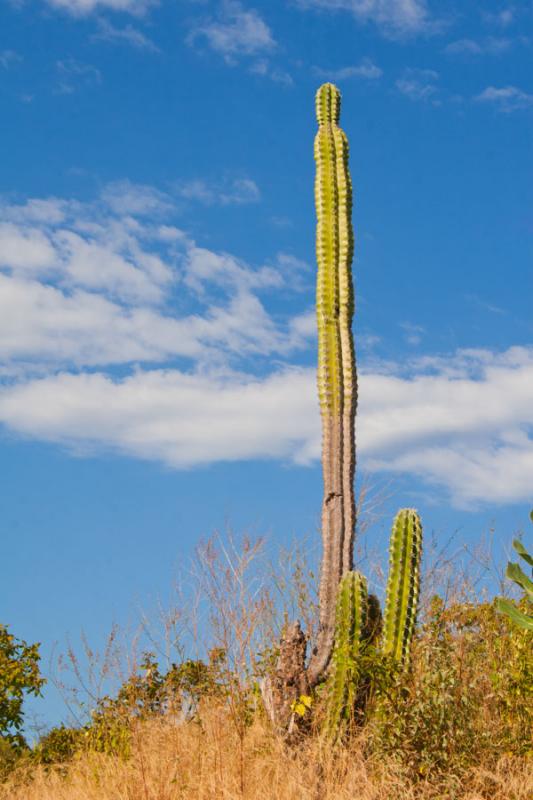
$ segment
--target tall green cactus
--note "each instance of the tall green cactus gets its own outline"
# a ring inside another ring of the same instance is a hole
[[[357,402],[357,379],[352,328],[354,301],[351,267],[354,245],[351,217],[352,207],[352,187],[348,164],[348,141],[338,124],[340,113],[340,92],[334,85],[327,83],[319,88],[316,97],[318,128],[314,149],[316,165],[315,195],[317,219],[316,240],[317,263],[318,389],[322,423],[322,459],[324,490],[322,509],[322,531],[323,549],[319,593],[319,623],[316,643],[306,670],[305,663],[306,639],[298,624],[289,627],[280,642],[280,653],[275,671],[263,682],[262,693],[267,711],[273,721],[283,729],[288,709],[293,711],[300,695],[312,690],[327,676],[326,732],[336,737],[361,694],[361,657],[366,646],[380,635],[383,652],[403,666],[407,665],[417,612],[422,529],[417,513],[409,509],[401,510],[394,521],[384,626],[381,634],[381,611],[376,597],[368,596],[365,579],[353,569],[353,544],[356,514],[354,493],[355,447],[354,425]]]
[[[343,723],[347,720],[355,704],[359,682],[359,665],[368,625],[369,602],[366,580],[362,574],[356,571],[350,571],[343,578],[339,586],[336,607],[335,643],[328,676],[326,716],[324,728],[327,738],[336,739],[341,732]]]
[[[392,657],[400,666],[408,665],[411,645],[417,616],[420,579],[420,566],[422,546],[422,527],[418,513],[413,509],[401,509],[396,516],[393,525],[389,551],[390,555],[389,572],[387,583],[383,629],[382,652]]]
[[[320,619],[316,646],[310,661],[308,672],[311,685],[316,684],[326,669],[332,654],[335,634],[335,608],[339,582],[352,568],[355,521],[354,477],[355,467],[354,425],[357,397],[355,357],[352,330],[354,303],[351,269],[354,239],[351,220],[352,189],[348,163],[348,141],[338,124],[340,112],[340,92],[334,85],[327,83],[319,88],[316,97],[316,110],[319,127],[314,150],[316,165],[315,195],[317,219],[316,244],[317,259],[318,389],[322,421],[322,457],[324,488],[322,515],[323,553],[319,596],[320,604]]]

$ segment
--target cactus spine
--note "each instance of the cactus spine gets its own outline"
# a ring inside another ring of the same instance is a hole
[[[401,509],[396,516],[393,525],[390,543],[390,558],[383,625],[382,651],[393,658],[400,666],[405,667],[408,663],[418,607],[420,576],[420,565],[422,545],[422,527],[418,513],[412,509]]]
[[[327,738],[335,739],[339,736],[343,724],[347,719],[355,704],[359,680],[358,668],[367,628],[368,610],[368,596],[366,580],[358,571],[350,571],[343,578],[339,586],[336,607],[335,644],[330,666],[327,691],[328,692],[327,713],[324,727]]]
[[[348,163],[348,144],[346,136],[338,125],[340,110],[340,92],[334,85],[327,83],[319,88],[316,97],[316,110],[319,127],[314,148],[316,167],[315,195],[317,219],[316,241],[317,261],[318,389],[322,423],[322,457],[324,488],[322,515],[323,553],[320,586],[320,620],[316,646],[309,664],[309,682],[314,686],[325,671],[332,655],[335,633],[335,612],[337,592],[341,578],[352,569],[355,522],[354,478],[355,466],[354,424],[357,398],[356,368],[352,330],[354,303],[351,269],[354,242],[351,219],[352,189]]]

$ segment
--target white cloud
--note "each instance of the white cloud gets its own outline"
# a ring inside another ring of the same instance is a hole
[[[31,199],[20,205],[0,205],[0,212],[4,219],[19,223],[23,222],[50,223],[50,224],[62,222],[65,218],[65,213],[67,208],[72,206],[72,201],[70,204],[58,198],[50,198],[46,199]]]
[[[45,234],[39,230],[24,230],[11,223],[0,223],[0,267],[5,267],[30,271],[48,269],[54,264],[55,256],[55,251],[51,243]]]
[[[316,67],[314,71],[318,77],[333,81],[341,81],[353,78],[363,78],[372,80],[376,80],[382,76],[383,71],[369,59],[364,58],[359,65],[346,67],[334,70],[328,70]]]
[[[207,283],[220,287],[234,287],[241,291],[251,289],[280,287],[284,283],[282,273],[274,267],[265,266],[257,270],[251,270],[245,262],[227,253],[217,253],[205,248],[199,247],[193,243],[188,249],[184,265],[184,283],[197,294],[205,294]]]
[[[293,254],[278,253],[268,265],[254,268],[234,255],[203,248],[172,222],[175,210],[168,195],[127,182],[106,187],[100,198],[91,204],[52,198],[0,204],[0,361],[0,420],[10,432],[58,443],[77,451],[111,450],[183,467],[235,459],[278,458],[304,464],[319,458],[320,440],[315,370],[290,365],[295,350],[308,347],[316,333],[313,308],[291,315],[271,314],[261,298],[262,292],[297,290],[310,268]],[[361,370],[357,441],[362,464],[370,471],[411,474],[449,493],[456,506],[531,500],[533,435],[533,348],[517,347],[500,354],[482,350],[460,351],[447,357],[422,357],[396,365],[368,365]],[[408,338],[423,332],[411,323],[402,324]],[[270,371],[261,357],[269,357]]]
[[[139,373],[118,382],[102,375],[60,375],[15,388],[0,396],[0,417],[15,430],[49,440],[84,446],[111,447],[138,457],[153,458],[176,467],[185,467],[217,461],[267,457],[291,457],[299,450],[305,460],[309,440],[317,439],[313,451],[318,446],[315,402],[311,377],[307,371],[290,371],[261,379],[239,374],[215,375],[188,375],[175,371],[158,371]]]
[[[403,94],[413,101],[429,101],[436,103],[435,97],[438,92],[438,88],[435,83],[439,76],[434,70],[424,69],[413,69],[409,68],[404,71],[403,76],[395,82],[396,87],[401,94]]]
[[[159,362],[178,357],[193,358],[198,363],[221,363],[232,355],[287,353],[306,344],[306,335],[301,327],[292,327],[290,319],[273,320],[256,294],[285,284],[288,291],[296,289],[282,256],[271,266],[255,268],[228,253],[218,253],[198,245],[180,229],[168,223],[175,212],[170,196],[149,187],[122,181],[105,186],[97,202],[86,204],[54,198],[29,200],[21,204],[0,203],[0,268],[0,352],[5,363],[2,374],[18,374],[23,363],[30,370],[45,368],[92,366],[135,362]],[[177,304],[179,314],[170,310]]]
[[[240,355],[282,353],[303,345],[307,332],[298,327],[286,334],[274,324],[257,298],[241,290],[224,306],[211,304],[200,314],[190,313],[178,318],[146,307],[125,307],[99,294],[78,289],[69,292],[34,281],[0,275],[0,355],[5,365],[11,364],[11,372],[16,373],[19,362],[25,363],[29,371],[52,369],[65,364],[78,368],[86,366],[129,364],[133,362],[162,362],[178,357],[213,362],[224,360],[223,353],[233,352]]]
[[[62,267],[69,284],[94,290],[106,290],[112,295],[127,301],[157,302],[163,299],[163,284],[171,279],[171,272],[161,264],[161,274],[157,276],[147,267],[148,262],[143,264],[141,252],[135,262],[116,250],[113,246],[89,239],[73,231],[62,230],[55,233],[55,238]]]
[[[319,458],[320,434],[314,369],[284,368],[262,377],[233,372],[184,373],[175,369],[140,371],[120,380],[103,374],[61,374],[8,387],[0,393],[0,418],[14,432],[64,444],[79,451],[109,449],[183,468],[225,460],[280,458],[304,464]],[[481,503],[531,501],[533,466],[533,348],[516,348],[500,354],[480,350],[460,351],[448,358],[420,359],[394,373],[369,370],[360,375],[360,405],[357,424],[357,442],[362,465],[372,471],[411,474],[450,493],[455,506],[471,507]]]
[[[228,63],[235,63],[237,59],[243,56],[252,56],[273,50],[276,45],[270,28],[257,11],[253,9],[245,9],[241,3],[228,0],[223,5],[218,19],[209,19],[196,25],[191,31],[187,39],[190,44],[194,44],[199,40],[205,43],[213,50],[223,56]]]
[[[343,10],[351,13],[362,22],[373,22],[385,33],[391,35],[409,35],[431,31],[436,23],[432,22],[425,0],[299,0],[299,5],[303,8],[314,8],[335,11]]]
[[[490,86],[474,98],[477,102],[490,103],[499,111],[503,113],[508,113],[529,108],[533,106],[533,94],[529,94],[514,86],[508,86],[499,88]]]
[[[149,7],[157,4],[158,0],[45,0],[47,4],[53,7],[67,12],[75,16],[83,16],[104,9],[120,12],[130,13],[134,15],[141,15],[145,13]]]
[[[260,191],[257,185],[252,179],[243,177],[223,180],[218,182],[195,179],[181,183],[177,187],[178,194],[185,199],[197,201],[207,205],[240,205],[257,202],[260,198]]]
[[[123,42],[137,49],[156,53],[160,51],[156,44],[141,31],[129,24],[121,28],[116,27],[105,18],[98,19],[98,32],[92,36],[92,40],[98,41],[98,40],[110,42]]]

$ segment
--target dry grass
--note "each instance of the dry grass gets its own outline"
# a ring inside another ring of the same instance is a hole
[[[412,782],[389,761],[374,762],[365,756],[363,742],[356,741],[334,753],[316,738],[307,739],[300,747],[289,749],[259,719],[250,727],[242,739],[224,708],[215,707],[202,714],[202,723],[172,724],[169,720],[161,719],[138,724],[134,730],[132,756],[127,760],[90,752],[79,754],[68,767],[47,770],[41,767],[33,772],[32,780],[26,772],[23,784],[14,776],[0,788],[0,800],[190,800],[339,800],[408,800],[412,798],[450,800],[531,800],[533,788],[530,763],[518,757],[501,758],[498,763],[477,768],[455,779],[448,775],[445,784],[428,780]]]

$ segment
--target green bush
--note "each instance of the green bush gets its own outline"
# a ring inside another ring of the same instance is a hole
[[[429,618],[419,632],[414,646],[412,668],[409,673],[392,676],[389,686],[384,680],[376,688],[368,722],[369,742],[372,753],[393,756],[413,776],[425,777],[429,774],[443,773],[459,775],[491,752],[495,758],[505,754],[524,755],[531,751],[530,733],[533,723],[533,655],[531,634],[514,626],[505,618],[499,615],[492,604],[458,604],[446,609],[440,598],[434,598]]]
[[[86,730],[78,728],[71,728],[61,725],[51,729],[39,739],[38,743],[34,748],[32,752],[32,760],[39,764],[47,765],[64,763],[72,759],[76,752],[80,750],[84,744],[86,736]]]
[[[5,625],[0,624],[0,737],[13,745],[22,747],[26,744],[21,732],[23,724],[23,702],[26,694],[40,695],[42,686],[46,682],[39,672],[39,644],[30,645],[11,634]]]
[[[123,683],[115,697],[104,696],[98,703],[92,714],[92,718],[84,733],[86,746],[97,751],[126,758],[130,756],[132,723],[167,713],[186,719],[192,719],[196,717],[200,703],[204,698],[217,696],[221,697],[229,692],[230,686],[228,682],[224,650],[215,649],[210,652],[208,662],[189,659],[174,665],[165,673],[161,672],[153,653],[144,653],[139,670]]]

